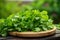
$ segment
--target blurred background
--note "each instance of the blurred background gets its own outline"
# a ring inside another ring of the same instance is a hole
[[[49,18],[50,16],[54,21],[54,23],[60,23],[60,0],[0,0],[0,20],[2,18],[6,18],[10,15],[14,13],[18,13],[20,11],[24,10],[28,10],[37,9],[41,11],[44,10],[48,11]]]

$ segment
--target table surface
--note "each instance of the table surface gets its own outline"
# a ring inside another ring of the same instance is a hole
[[[0,40],[51,40],[53,37],[53,40],[55,40],[55,38],[59,38],[56,40],[59,40],[60,36],[60,30],[56,30],[56,33],[53,35],[45,37],[41,37],[33,38],[29,38],[17,37],[10,36],[6,37],[0,37]]]

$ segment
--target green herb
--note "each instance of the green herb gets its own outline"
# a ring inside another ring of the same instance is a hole
[[[4,20],[3,24],[2,28],[3,26],[3,30],[1,30],[1,34],[2,36],[6,36],[8,32],[16,31],[19,32],[28,32],[26,31],[39,32],[49,30],[51,30],[53,27],[53,22],[52,24],[53,21],[48,17],[47,12],[48,11],[44,11],[40,12],[39,10],[29,10],[25,11],[24,12],[22,11],[16,14],[13,14],[8,17],[6,17],[8,18]]]
[[[60,29],[60,24],[55,24],[56,27],[59,31]]]

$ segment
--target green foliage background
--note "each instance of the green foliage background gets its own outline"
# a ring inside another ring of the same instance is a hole
[[[10,14],[18,12],[20,9],[20,8],[17,2],[11,1],[12,2],[4,0],[0,0],[0,18],[5,18],[9,16]]]
[[[60,0],[37,0],[33,2],[33,4],[32,2],[30,6],[25,5],[21,10],[29,9],[30,11],[33,7],[33,9],[37,9],[41,11],[44,10],[48,11],[49,12],[48,15],[52,18],[53,18],[54,21],[60,22],[59,19],[60,21],[59,16],[60,18]],[[21,5],[20,7],[18,3],[14,1],[15,2],[9,2],[8,0],[8,2],[5,0],[0,0],[0,18],[5,18],[9,16],[10,14],[19,12],[21,7]]]

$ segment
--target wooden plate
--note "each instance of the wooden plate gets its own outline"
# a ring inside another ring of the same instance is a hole
[[[21,37],[42,37],[51,35],[55,33],[56,31],[56,27],[55,27],[51,30],[50,30],[39,32],[9,32],[10,35]]]

